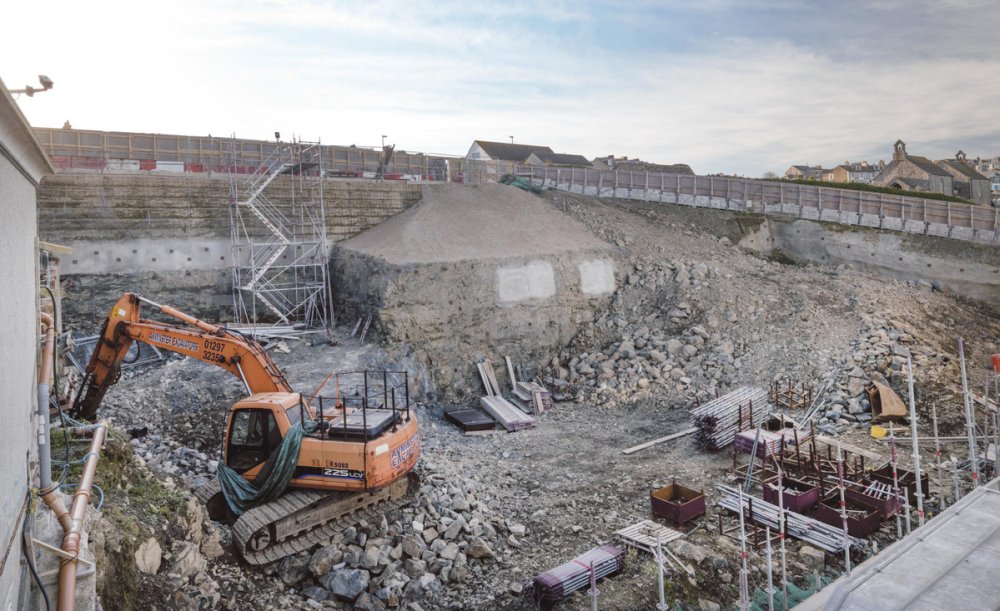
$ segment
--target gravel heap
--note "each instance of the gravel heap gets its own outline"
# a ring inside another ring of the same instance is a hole
[[[494,183],[470,187],[449,184],[422,186],[422,198],[415,206],[356,236],[340,243],[340,247],[383,259],[392,264],[426,263],[548,255],[571,251],[607,248],[606,244],[589,232],[586,227],[549,205],[541,198],[517,188]]]

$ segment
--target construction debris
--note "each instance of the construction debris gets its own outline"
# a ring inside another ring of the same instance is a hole
[[[907,413],[906,406],[900,397],[888,386],[878,381],[873,381],[873,385],[866,390],[872,409],[873,420],[879,422],[902,419],[906,417]]]
[[[713,450],[721,449],[733,443],[735,433],[742,430],[757,428],[769,414],[767,392],[762,388],[744,386],[690,411],[694,424],[697,428],[695,443],[699,448]]]

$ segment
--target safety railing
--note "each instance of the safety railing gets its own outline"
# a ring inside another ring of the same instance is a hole
[[[334,395],[301,395],[298,406],[300,422],[316,419],[316,430],[308,435],[322,438],[340,438],[368,440],[379,436],[387,429],[409,421],[412,416],[408,372],[366,370],[357,372],[343,372],[331,374],[320,388],[332,383],[334,390]]]

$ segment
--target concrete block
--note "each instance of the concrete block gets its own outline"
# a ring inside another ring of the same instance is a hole
[[[956,239],[971,240],[974,235],[974,230],[970,228],[962,227],[952,227],[951,237]]]
[[[687,194],[679,194],[678,197],[677,203],[683,205],[692,206],[696,205],[694,196]]]
[[[717,209],[728,209],[728,203],[726,199],[722,197],[709,197],[709,207]]]
[[[820,212],[819,218],[824,221],[835,222],[841,222],[841,217],[842,213],[836,210],[824,209]]]
[[[949,226],[945,224],[937,223],[927,223],[927,235],[941,236],[946,237],[949,235]]]
[[[629,197],[628,188],[618,187],[613,189],[613,197],[621,199],[628,199]]]
[[[693,205],[700,207],[709,207],[711,198],[708,196],[696,195],[694,197],[694,201]]]
[[[581,290],[584,294],[591,295],[596,295],[610,293],[615,290],[615,279],[613,261],[606,259],[585,260],[579,264],[580,282]]]
[[[851,212],[840,212],[838,215],[838,220],[836,221],[844,224],[855,225],[859,223],[858,214]]]
[[[781,213],[798,217],[800,214],[800,208],[797,204],[787,203],[782,203],[784,204],[779,204]]]
[[[910,220],[905,221],[903,226],[903,230],[910,233],[921,234],[925,233],[927,224],[922,221]]]
[[[582,192],[586,195],[594,196],[598,195],[598,188],[595,186],[585,186]]]
[[[671,192],[661,192],[661,201],[665,203],[676,204],[678,203],[678,194]]]
[[[533,261],[525,265],[499,267],[496,271],[496,291],[498,302],[504,304],[512,303],[532,299],[546,299],[552,297],[555,293],[554,273],[551,264],[545,261]]]
[[[569,191],[572,193],[583,194],[584,190],[584,189],[583,185],[579,185],[571,182]]]
[[[882,219],[882,228],[887,229],[898,230],[902,230],[902,220],[898,218],[891,218],[887,217]]]
[[[862,214],[858,223],[859,225],[869,227],[880,227],[881,220],[878,215]]]
[[[801,209],[799,216],[801,218],[813,220],[820,220],[820,210],[812,207],[806,207]]]

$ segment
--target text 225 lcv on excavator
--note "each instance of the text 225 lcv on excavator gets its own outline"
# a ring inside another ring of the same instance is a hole
[[[411,412],[407,374],[400,372],[366,372],[336,374],[336,397],[310,397],[294,392],[266,351],[252,338],[224,327],[213,325],[128,292],[111,308],[72,410],[75,416],[93,419],[107,389],[119,379],[121,365],[134,341],[143,342],[221,367],[239,378],[249,394],[228,410],[220,476],[195,491],[214,518],[238,516],[233,524],[233,540],[249,564],[262,564],[308,548],[356,522],[405,503],[419,484],[413,470],[419,457],[420,445],[416,416]],[[140,319],[140,304],[150,305],[181,324]]]

